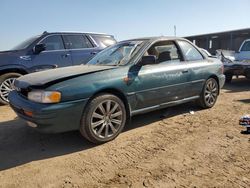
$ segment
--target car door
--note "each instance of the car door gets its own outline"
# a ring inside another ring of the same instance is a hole
[[[202,54],[194,45],[189,42],[185,40],[178,40],[178,44],[180,47],[184,57],[186,64],[186,68],[189,70],[190,74],[190,83],[188,86],[188,92],[189,96],[187,97],[195,96],[199,96],[203,88],[204,83],[207,78],[209,77],[209,73],[210,69],[213,65],[209,60],[205,58]]]
[[[85,35],[81,34],[64,34],[63,37],[67,49],[70,50],[71,58],[72,56],[73,65],[76,65],[85,64],[95,55],[101,50],[93,44],[92,44],[89,39]]]
[[[28,62],[32,63],[32,65],[31,69],[33,69],[29,72],[33,72],[48,69],[60,67],[70,66],[73,64],[72,63],[69,51],[65,49],[61,34],[53,34],[45,37],[40,41],[39,40],[38,44],[45,44],[45,50],[39,53],[40,54],[35,54],[31,55],[31,61]]]
[[[183,60],[180,52],[174,41],[161,41],[151,46],[147,52],[148,55],[155,55],[157,58],[157,64],[153,65],[148,65],[142,66],[138,72],[136,92],[137,104],[137,109],[140,109],[162,104],[162,105],[176,101],[186,98],[188,90],[188,83],[190,80],[190,72],[186,68],[185,62]]]

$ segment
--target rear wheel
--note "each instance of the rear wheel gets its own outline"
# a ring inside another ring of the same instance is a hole
[[[250,68],[249,68],[245,70],[245,75],[247,79],[250,79]]]
[[[250,127],[247,127],[247,133],[249,133],[250,135]]]
[[[209,78],[205,83],[205,84],[202,91],[199,101],[198,101],[200,106],[203,108],[209,108],[213,107],[216,102],[219,92],[219,87],[217,81],[213,78]]]
[[[126,122],[126,112],[125,107],[121,99],[116,96],[111,94],[104,93],[93,98],[87,106],[82,118],[80,127],[80,131],[83,136],[91,142],[99,144],[107,142],[113,139],[118,136],[123,129]]]
[[[7,73],[0,76],[0,103],[4,104],[8,104],[9,103],[8,98],[8,94],[9,96],[10,91],[14,90],[13,85],[14,87],[14,82],[16,79],[17,78],[21,76],[21,74],[17,73]]]
[[[226,79],[225,81],[228,83],[230,83],[232,80],[233,75],[231,74],[227,74],[225,75]]]

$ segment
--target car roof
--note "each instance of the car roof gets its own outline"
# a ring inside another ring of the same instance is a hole
[[[109,34],[103,33],[93,32],[89,32],[75,31],[64,31],[50,32],[44,31],[43,34],[86,34],[97,35],[101,35],[113,37],[115,36]]]
[[[123,41],[135,41],[139,40],[137,41],[143,40],[147,40],[153,42],[163,40],[183,40],[188,41],[187,39],[178,37],[168,36],[156,36],[152,37],[147,37],[137,38],[126,40]]]

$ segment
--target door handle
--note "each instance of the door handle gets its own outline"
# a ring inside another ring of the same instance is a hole
[[[190,72],[187,70],[183,70],[182,73],[184,74]]]
[[[70,56],[69,52],[68,54],[65,54],[61,55],[63,59],[64,58],[68,58],[66,57]]]

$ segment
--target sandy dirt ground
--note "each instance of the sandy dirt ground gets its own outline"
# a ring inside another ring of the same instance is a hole
[[[240,79],[224,87],[215,107],[207,110],[200,109],[194,103],[190,103],[134,117],[131,123],[117,139],[108,143],[96,146],[84,140],[77,131],[60,134],[41,134],[26,126],[25,122],[17,118],[8,106],[0,106],[0,187],[103,187],[204,187],[250,187],[250,134],[245,133],[243,128],[238,125],[239,118],[245,114],[250,114],[250,81]],[[194,114],[189,112],[194,110]]]

